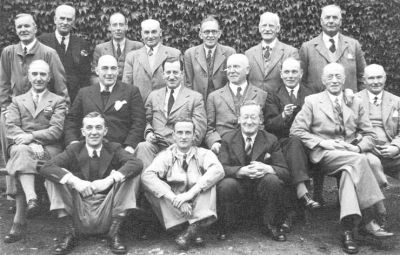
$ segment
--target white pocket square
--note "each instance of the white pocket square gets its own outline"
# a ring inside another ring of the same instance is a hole
[[[399,114],[397,110],[395,110],[392,115],[392,117],[399,117]]]
[[[121,101],[117,100],[115,103],[114,107],[116,111],[119,111],[122,107],[123,105],[127,103],[127,101],[125,100]]]

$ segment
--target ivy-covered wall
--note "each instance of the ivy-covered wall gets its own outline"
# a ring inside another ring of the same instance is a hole
[[[109,33],[107,27],[109,15],[117,11],[121,12],[128,18],[129,24],[128,38],[140,40],[140,22],[150,17],[159,20],[163,29],[164,43],[177,48],[183,51],[190,47],[201,43],[198,34],[200,21],[208,14],[214,14],[220,21],[223,32],[221,43],[234,47],[238,52],[243,52],[260,41],[258,30],[259,15],[266,11],[277,12],[281,18],[282,29],[280,35],[281,40],[298,48],[306,41],[320,33],[320,27],[319,20],[321,7],[325,5],[335,3],[343,8],[343,19],[342,32],[355,38],[361,42],[368,63],[378,63],[384,66],[388,74],[387,87],[393,92],[400,95],[400,0],[340,0],[336,1],[328,0],[95,0],[77,1],[68,1],[75,6],[77,10],[76,25],[75,32],[81,35],[91,42],[92,48],[99,43],[109,39]],[[0,50],[10,44],[18,41],[14,28],[13,19],[16,14],[24,12],[33,14],[36,19],[40,33],[54,30],[53,16],[55,7],[66,1],[54,0],[1,0],[0,13]]]

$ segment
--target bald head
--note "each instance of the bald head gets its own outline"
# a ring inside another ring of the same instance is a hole
[[[376,64],[373,64],[366,66],[364,70],[364,84],[366,89],[373,94],[377,94],[381,93],[384,89],[386,81],[386,73],[383,67],[383,66]]]
[[[233,54],[228,58],[227,63],[229,62],[232,63],[236,63],[240,62],[243,66],[248,67],[249,67],[249,61],[246,55],[242,54]]]
[[[28,71],[29,73],[32,70],[40,68],[42,70],[48,73],[50,73],[50,69],[48,63],[43,60],[34,60],[34,62],[33,60],[29,66]]]
[[[142,30],[148,27],[153,27],[158,29],[162,29],[160,28],[160,24],[159,21],[152,19],[148,19],[146,20],[145,20],[141,22],[141,26]]]
[[[41,60],[35,60],[29,65],[28,72],[28,79],[31,85],[33,91],[37,93],[40,93],[46,90],[48,83],[50,80],[50,71],[49,66],[45,61]]]
[[[96,72],[99,77],[99,82],[104,86],[109,87],[115,84],[117,80],[118,74],[118,65],[117,61],[113,56],[109,55],[104,55],[99,58],[97,67],[96,68]]]
[[[76,13],[75,8],[69,5],[61,5],[57,7],[55,11],[55,15],[58,16],[62,14],[63,13],[68,13],[72,14],[75,19],[75,15]]]

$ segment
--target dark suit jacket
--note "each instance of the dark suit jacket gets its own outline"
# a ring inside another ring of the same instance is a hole
[[[143,140],[143,136],[145,125],[145,112],[142,99],[138,88],[134,86],[129,86],[119,81],[117,81],[109,98],[107,105],[103,109],[102,100],[100,92],[100,85],[98,84],[83,88],[79,92],[67,116],[64,128],[66,145],[72,141],[81,139],[81,133],[80,129],[82,125],[82,120],[84,116],[91,112],[96,111],[102,114],[105,119],[108,130],[106,137],[109,141],[116,142],[135,148],[139,142]],[[121,105],[121,109],[116,109],[116,105]]]
[[[289,137],[290,129],[295,117],[300,110],[304,102],[305,97],[312,94],[311,90],[301,84],[297,96],[297,100],[295,104],[297,107],[294,111],[293,115],[289,118],[283,119],[282,114],[285,105],[291,104],[291,100],[288,92],[285,86],[280,87],[276,93],[268,93],[265,109],[264,118],[265,128],[267,131],[272,133],[279,138]]]
[[[271,165],[279,178],[289,184],[290,177],[284,157],[281,151],[280,146],[275,136],[263,130],[259,130],[255,139],[253,146],[251,161],[259,161]],[[219,159],[224,168],[226,177],[231,177],[235,178],[238,170],[242,167],[246,165],[245,154],[245,143],[240,128],[231,131],[224,136],[222,140],[221,147],[219,155]],[[266,153],[270,155],[270,157],[266,157]]]
[[[61,62],[63,63],[66,73],[66,77],[68,92],[72,103],[78,92],[80,88],[90,85],[89,81],[90,73],[90,59],[89,55],[90,49],[88,42],[82,38],[71,34],[70,37],[68,46],[66,56],[69,56],[69,50],[73,58],[68,60],[64,57],[60,55]],[[39,41],[48,46],[54,49],[56,49],[57,40],[54,32],[52,33],[45,33],[38,37]],[[70,61],[72,64],[72,69],[67,68],[66,61]]]
[[[45,163],[43,167],[39,171],[39,173],[48,179],[54,182],[58,182],[69,172],[83,180],[89,180],[89,173],[90,169],[89,165],[90,159],[87,149],[85,140],[80,142],[69,145],[64,151]],[[136,176],[140,174],[143,166],[141,161],[123,149],[120,144],[111,142],[103,142],[103,146],[100,153],[100,167],[98,170],[98,179],[102,179],[106,177],[114,170],[121,172],[125,177],[127,179]]]

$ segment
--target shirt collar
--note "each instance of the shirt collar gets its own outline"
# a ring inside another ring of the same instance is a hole
[[[263,39],[261,43],[262,44],[262,48],[265,49],[266,46],[269,46],[272,50],[275,46],[277,41],[276,37],[270,44],[267,44]]]
[[[121,51],[123,51],[125,44],[126,40],[125,37],[122,41],[118,42],[113,39],[112,41],[114,49],[117,49],[118,47],[118,43],[120,46]]]
[[[153,47],[153,57],[157,52],[161,43],[158,43],[157,45]],[[149,53],[150,49],[150,47],[146,45],[145,44],[146,50],[146,52]]]
[[[341,92],[338,96],[334,95],[332,95],[332,94],[328,92],[329,97],[332,103],[334,104],[336,100],[337,97],[339,99],[339,101],[338,101],[340,106],[342,106],[342,102],[343,96]]]
[[[330,36],[323,32],[322,34],[322,38],[325,45],[328,48],[328,50],[332,43],[329,41],[332,37],[333,38],[333,39],[335,43],[335,47],[338,48],[339,33],[338,33],[334,36],[333,37]]]
[[[70,37],[70,33],[67,35],[62,35],[57,31],[59,30],[55,30],[55,34],[56,38],[60,44],[62,40],[62,37],[66,38],[64,40],[64,44],[67,40],[68,42]]]
[[[178,87],[174,88],[174,93],[173,95],[175,99],[179,93],[180,90],[182,86],[181,83]],[[171,92],[171,89],[166,86],[166,91],[167,89],[166,95],[167,93],[168,97]]]
[[[88,152],[89,157],[93,158],[91,157],[93,157],[93,153],[94,149],[86,144],[86,148]],[[96,150],[98,157],[100,157],[101,150],[103,145],[101,144],[99,148],[97,149]]]
[[[183,159],[184,154],[188,155],[186,157],[186,161],[189,161],[191,158],[196,156],[196,151],[197,151],[195,147],[193,146],[191,147],[187,153],[183,153],[184,152],[179,151],[176,144],[172,144],[170,148],[174,157],[179,159],[182,160],[184,160]]]
[[[100,92],[102,92],[106,90],[106,86],[102,85],[104,84],[99,83],[100,85]],[[109,87],[109,92],[111,93],[116,83],[115,84]]]
[[[297,96],[300,86],[298,83],[294,88],[291,88],[285,86],[285,87],[289,94],[290,95],[292,89],[293,89],[293,92],[296,97],[297,97]]]
[[[33,99],[37,94],[39,96],[38,101],[40,102],[44,94],[44,93],[48,90],[46,89],[43,91],[39,93],[35,92],[32,88],[31,90],[32,96]]]
[[[214,55],[216,49],[216,46],[215,46],[212,48],[211,49],[206,47],[207,46],[203,45],[204,47],[205,52],[205,56],[207,56],[209,50],[211,50],[211,56],[215,56]]]
[[[27,52],[28,52],[32,49],[35,44],[37,40],[36,37],[32,42],[27,45],[24,45],[21,41],[21,46],[23,50],[25,46],[27,48]]]
[[[229,83],[229,86],[230,88],[233,92],[236,97],[236,95],[238,86],[239,87],[241,87],[241,95],[243,95],[245,90],[246,89],[248,84],[246,80],[245,82],[240,85],[235,85],[231,83]]]
[[[256,138],[258,132],[254,134],[255,135],[250,136],[251,140],[251,144],[253,147],[254,141],[255,143],[255,138]],[[246,142],[247,137],[250,137],[248,136],[243,133],[242,132],[242,137],[243,137],[245,144]]]
[[[376,97],[378,97],[377,101],[380,102],[382,101],[383,91],[382,91],[378,94],[376,95],[367,90],[367,91],[369,98],[369,102],[374,103],[375,100],[373,99]]]

